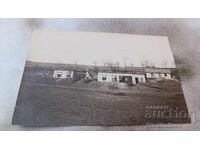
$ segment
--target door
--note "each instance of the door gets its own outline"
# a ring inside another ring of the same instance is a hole
[[[137,84],[139,81],[138,77],[135,77],[135,83]]]
[[[126,76],[125,79],[125,83],[126,81],[127,85],[132,86],[133,84],[132,80],[132,76]]]

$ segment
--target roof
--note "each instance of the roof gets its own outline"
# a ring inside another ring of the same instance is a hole
[[[97,71],[99,72],[106,73],[117,73],[132,74],[138,74],[153,73],[171,73],[171,70],[168,68],[149,68],[133,67],[128,67],[126,68],[122,68],[112,69],[108,68],[101,70]],[[65,69],[61,68],[63,69],[57,69],[54,71],[68,71],[83,72],[88,72],[92,75],[94,72],[91,70],[85,71],[87,70],[81,69]]]
[[[121,73],[135,73],[135,74],[137,73],[142,74],[140,73],[144,74],[145,73],[144,68],[140,67],[114,67],[116,68],[112,67],[103,67],[105,68],[100,71],[101,72],[106,72]]]
[[[145,73],[171,73],[171,70],[168,68],[145,68]]]
[[[119,70],[114,70],[116,71],[110,70],[103,70],[105,71],[100,71],[100,73],[115,73],[128,74],[139,74],[144,75],[144,72],[137,72],[131,71],[127,71],[123,70],[125,71]]]
[[[100,71],[100,72],[115,73],[123,73],[134,74],[138,74],[153,73],[171,73],[171,69],[169,68],[151,68],[135,67],[127,67],[125,68],[119,68],[115,70],[111,69],[108,69]]]

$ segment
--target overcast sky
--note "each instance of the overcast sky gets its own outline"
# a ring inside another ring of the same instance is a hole
[[[96,65],[103,65],[103,63],[109,62],[114,63],[119,62],[121,66],[127,65],[140,66],[142,62],[147,61],[151,65],[158,67],[175,67],[174,62],[173,56],[169,45],[168,38],[163,36],[149,36],[129,34],[106,33],[94,32],[63,32],[51,31],[53,32],[37,30],[32,33],[31,43],[28,54],[27,60],[32,61],[38,62],[61,63],[75,63],[80,64],[93,65],[95,61]]]

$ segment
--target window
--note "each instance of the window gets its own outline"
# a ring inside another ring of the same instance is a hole
[[[151,73],[151,77],[153,78],[153,73]]]
[[[143,82],[143,78],[140,78],[140,81]]]
[[[164,74],[166,78],[167,74],[167,73]]]
[[[102,80],[106,80],[106,77],[102,77]]]
[[[57,74],[57,78],[61,78],[61,74]]]

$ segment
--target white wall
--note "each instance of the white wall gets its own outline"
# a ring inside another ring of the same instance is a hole
[[[161,78],[164,78],[165,76],[165,74],[163,73],[161,73]]]
[[[74,72],[74,71],[70,71],[70,76],[72,80]]]
[[[152,73],[146,73],[146,77],[149,78],[160,78],[171,79],[171,74],[168,73],[167,72],[166,77],[164,73],[159,74],[161,73],[153,73],[153,75],[152,77]]]
[[[171,74],[166,74],[168,75],[164,78],[171,79]]]
[[[98,81],[101,82],[115,82],[113,81],[116,75],[117,81],[118,83],[119,81],[119,76],[132,76],[132,78],[133,84],[137,84],[135,82],[135,78],[137,77],[140,83],[141,82],[146,82],[145,77],[144,75],[140,74],[131,74],[117,73],[105,73],[99,72],[98,75]],[[101,79],[104,77],[106,77],[106,80]]]
[[[152,77],[151,73],[146,73],[146,77],[148,78],[152,78]]]
[[[135,78],[137,77],[140,83],[141,82],[146,82],[145,75],[139,74],[133,74],[132,77],[133,84],[137,84],[135,82]]]
[[[153,73],[153,78],[160,78],[159,73]]]
[[[61,77],[58,77],[62,79],[67,78],[68,75],[70,75],[70,78],[73,78],[73,71],[59,70],[55,70],[53,76],[53,78],[58,78],[57,75],[60,74],[61,74]]]

